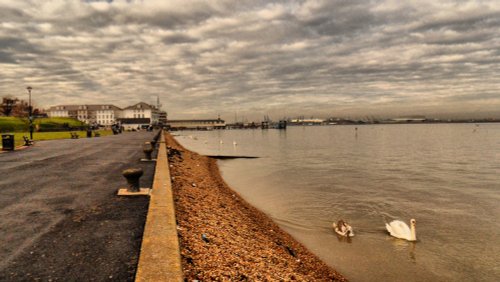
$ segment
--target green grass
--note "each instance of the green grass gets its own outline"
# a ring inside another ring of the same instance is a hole
[[[45,132],[62,131],[67,131],[72,128],[76,128],[80,129],[88,127],[85,123],[72,118],[36,118],[33,122],[35,127],[35,131]],[[3,133],[22,132],[29,131],[29,121],[27,118],[7,117],[0,117],[0,132]]]
[[[29,124],[27,119],[18,118],[12,117],[0,117],[0,132],[4,133],[8,132],[12,132],[28,130],[29,128]]]
[[[67,130],[70,128],[81,128],[86,127],[88,126],[84,123],[75,119],[71,118],[41,118],[39,119],[35,119],[34,122],[36,128],[40,131],[49,131],[47,132],[58,130]]]
[[[57,124],[62,124],[66,123],[70,126],[76,127],[79,126],[85,126],[85,123],[82,122],[76,119],[70,118],[54,117],[52,118],[38,118],[34,120],[34,123],[37,124],[41,124],[41,125],[50,123]]]
[[[34,132],[33,137],[34,141],[50,140],[61,139],[70,139],[71,137],[69,130],[64,132]],[[27,136],[29,138],[30,135],[29,132],[14,132],[15,145],[16,147],[24,144],[23,136]],[[101,137],[107,136],[113,134],[111,130],[99,130]],[[86,138],[86,131],[72,131],[78,134],[80,138]],[[1,148],[1,142],[0,145]]]
[[[70,128],[76,128],[80,129],[88,127],[85,123],[72,118],[38,118],[34,120],[35,130],[33,134],[33,139],[36,141],[60,139],[71,139]],[[23,136],[29,137],[29,121],[27,118],[7,117],[0,117],[0,134],[14,134],[15,146],[19,146],[24,144]],[[112,130],[99,130],[98,132],[103,136],[112,135]],[[82,138],[86,138],[86,131],[72,131],[75,132]],[[1,148],[1,141],[0,146]]]

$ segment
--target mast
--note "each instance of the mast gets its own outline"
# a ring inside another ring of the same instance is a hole
[[[155,95],[157,96],[157,103],[156,107],[157,105],[157,110],[161,110],[160,109],[162,105],[160,104],[160,100],[159,95]]]

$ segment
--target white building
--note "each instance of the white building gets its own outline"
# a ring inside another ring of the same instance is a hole
[[[54,106],[50,108],[47,112],[48,116],[51,117],[64,117],[77,118],[78,114],[78,105],[57,105],[59,106]]]
[[[150,124],[154,125],[158,124],[159,120],[159,110],[155,107],[146,103],[142,102],[141,102],[134,105],[127,107],[123,110],[122,118],[126,119],[128,118],[132,118],[136,119],[139,118],[143,119],[146,118],[150,119]]]
[[[120,118],[119,121],[124,130],[136,130],[145,129],[149,127],[150,127],[150,119],[148,118]]]
[[[68,117],[77,119],[88,124],[96,124],[104,126],[109,126],[115,123],[118,118],[121,118],[122,114],[122,109],[110,104],[105,104],[103,105],[60,105],[51,107],[47,112],[49,117]]]
[[[145,103],[141,102],[123,109],[110,104],[92,105],[60,105],[51,107],[47,112],[49,117],[65,117],[74,118],[91,125],[111,126],[119,121],[123,123],[127,120],[132,124],[139,126],[146,125],[154,125],[158,124],[160,117],[160,112],[156,107]],[[134,119],[136,121],[129,120],[130,119]]]
[[[100,125],[109,126],[116,123],[117,119],[122,117],[122,109],[119,108],[113,105],[100,105],[94,108],[94,110],[96,123]]]
[[[293,119],[289,120],[289,125],[321,125],[325,123],[326,122],[322,119],[318,119],[312,118],[309,119],[299,118],[297,119]]]
[[[167,121],[166,125],[173,129],[201,129],[205,130],[216,129],[223,129],[227,126],[226,125],[225,121],[219,118],[217,119],[191,120],[167,120]]]

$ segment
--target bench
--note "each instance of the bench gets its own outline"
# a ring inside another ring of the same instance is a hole
[[[94,133],[94,137],[100,137],[100,133],[96,131]]]
[[[75,132],[70,132],[71,136],[71,139],[78,139],[79,137],[79,135]]]
[[[24,142],[25,142],[24,146],[30,146],[34,144],[34,141],[29,139],[27,136],[23,136]]]

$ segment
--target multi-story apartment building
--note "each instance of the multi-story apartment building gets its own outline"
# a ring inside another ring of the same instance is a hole
[[[121,118],[122,109],[113,105],[107,104],[102,105],[62,105],[54,106],[49,109],[47,113],[49,117],[68,117],[77,119],[88,124],[92,124],[108,126],[116,123],[117,118]]]
[[[48,116],[51,117],[63,117],[78,118],[78,105],[57,105],[59,106],[54,106],[50,108],[47,112]]]
[[[158,124],[159,118],[159,112],[157,108],[151,105],[141,102],[123,109],[110,104],[92,105],[60,105],[51,107],[47,112],[49,117],[68,117],[77,119],[88,124],[96,125],[109,126],[119,121],[126,121],[130,119],[141,119],[141,124]]]
[[[96,106],[94,111],[91,111],[95,113],[96,124],[108,126],[116,123],[117,119],[122,117],[122,109],[117,107],[113,105],[99,105],[97,108]]]

